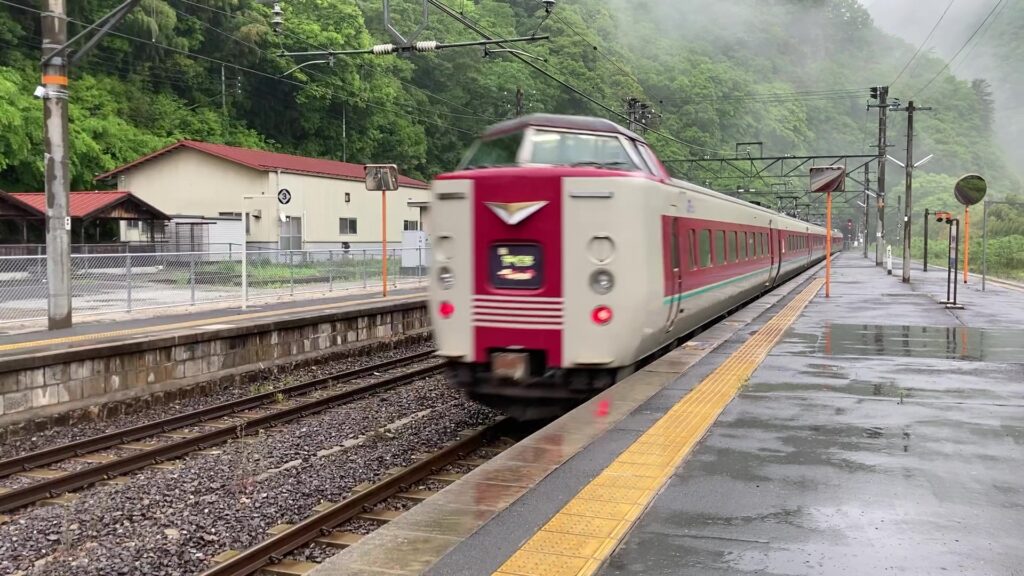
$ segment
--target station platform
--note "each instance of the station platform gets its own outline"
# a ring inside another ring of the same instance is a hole
[[[209,336],[211,331],[270,326],[288,320],[300,320],[343,310],[384,306],[390,303],[425,300],[425,293],[422,288],[393,289],[387,298],[365,293],[350,293],[342,296],[250,305],[244,309],[239,306],[115,320],[83,322],[67,329],[51,330],[37,330],[14,333],[0,334],[0,361],[29,354],[36,355],[52,352],[68,351],[82,348],[109,347],[157,337],[181,337],[197,333]]]
[[[857,254],[845,253],[833,262],[830,299],[823,294],[823,267],[817,267],[742,310],[513,447],[314,570],[316,576],[404,574],[558,576],[562,575],[889,574],[1016,574],[1024,564],[1024,475],[1024,292],[989,284],[985,293],[975,284],[959,286],[963,311],[944,308],[946,272],[914,272],[909,285]]]

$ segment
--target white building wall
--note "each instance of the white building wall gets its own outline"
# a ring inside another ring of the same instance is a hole
[[[249,243],[270,247],[278,247],[282,216],[303,219],[303,246],[308,249],[335,249],[347,242],[352,249],[380,248],[381,238],[381,193],[367,191],[361,181],[351,181],[305,174],[255,170],[189,148],[180,148],[127,170],[118,176],[118,189],[128,190],[173,217],[200,217],[220,220],[210,228],[210,243],[240,242],[240,221],[224,220],[226,213],[237,213],[242,210],[244,196],[255,196],[244,201],[245,208],[250,214]],[[406,205],[412,201],[427,201],[429,193],[427,189],[404,188],[388,193],[388,246],[401,247],[405,220],[420,220],[420,210]],[[358,232],[354,235],[341,235],[338,222],[341,217],[357,218]],[[292,199],[288,205],[279,204],[276,193],[283,187],[291,191]]]

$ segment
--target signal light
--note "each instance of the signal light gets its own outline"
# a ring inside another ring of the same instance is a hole
[[[875,86],[870,88],[870,98],[876,100],[878,100],[879,96],[879,87]]]
[[[610,323],[613,317],[613,313],[610,307],[603,305],[599,305],[593,309],[591,317],[593,322],[598,325],[606,325]]]
[[[454,314],[455,308],[451,302],[447,301],[442,301],[439,306],[439,313],[443,319],[448,319]]]

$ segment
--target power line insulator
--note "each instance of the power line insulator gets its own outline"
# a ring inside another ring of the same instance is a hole
[[[414,44],[414,47],[417,52],[428,52],[437,51],[439,42],[435,41],[419,41]]]
[[[376,55],[384,55],[391,54],[395,53],[396,49],[395,44],[386,44],[376,45],[372,47],[372,53]]]
[[[284,13],[278,2],[275,2],[271,12],[272,16],[271,23],[272,28],[275,33],[281,33],[283,26],[283,15]]]

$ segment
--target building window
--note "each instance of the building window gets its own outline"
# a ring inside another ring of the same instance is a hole
[[[339,235],[353,235],[357,234],[357,218],[339,218]]]
[[[298,250],[302,249],[302,219],[295,217],[288,217],[286,221],[281,224],[279,247],[282,250]]]
[[[420,230],[420,222],[417,220],[404,220],[404,231],[416,231]]]

